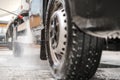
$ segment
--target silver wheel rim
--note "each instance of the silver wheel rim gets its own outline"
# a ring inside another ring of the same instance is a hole
[[[64,62],[65,54],[66,54],[67,42],[67,27],[68,29],[67,20],[67,15],[65,11],[65,7],[62,5],[64,5],[63,2],[59,2],[60,5],[60,3],[62,4],[61,7],[60,7],[57,9],[56,10],[52,15],[50,19],[49,28],[49,41],[50,53],[53,63],[52,67],[53,67],[54,72],[56,75],[57,76],[59,76],[59,74],[56,74],[58,72],[55,70],[59,70],[58,67],[61,68],[61,67]]]

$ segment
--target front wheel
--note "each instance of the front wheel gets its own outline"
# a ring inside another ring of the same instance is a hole
[[[45,28],[46,30],[46,40],[48,40],[46,44],[48,58],[52,72],[52,73],[56,79],[65,80],[87,80],[91,78],[94,74],[96,71],[99,64],[102,50],[103,40],[103,39],[91,36],[83,32],[79,29],[78,30],[77,26],[72,25],[70,20],[71,20],[68,10],[69,8],[67,7],[66,9],[66,0],[50,0],[50,2],[48,4],[47,14],[46,23],[47,24]]]

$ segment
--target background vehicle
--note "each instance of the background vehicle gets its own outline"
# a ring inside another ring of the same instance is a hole
[[[27,25],[23,24],[21,24],[27,21],[29,9],[29,5],[27,1],[28,0],[22,0],[21,3],[21,5],[16,12],[16,14],[19,14],[21,16],[16,16],[16,15],[13,17],[12,18],[10,22],[9,22],[7,26],[6,39],[8,46],[9,49],[13,50],[13,52],[15,56],[19,56],[19,55],[21,52],[21,48],[19,44],[20,38],[23,37],[24,37],[25,31],[25,26]],[[22,16],[24,16],[24,19],[22,19]],[[18,26],[22,26],[22,28],[20,27]],[[26,6],[23,6],[24,5]]]
[[[47,58],[49,62],[52,72],[52,73],[56,79],[65,80],[70,80],[68,79],[75,80],[87,80],[91,78],[95,73],[99,64],[101,56],[102,51],[103,49],[107,49],[109,50],[112,46],[108,43],[112,43],[112,45],[116,45],[116,41],[120,42],[119,41],[120,36],[119,17],[120,17],[119,12],[119,5],[120,1],[104,0],[99,1],[99,0],[69,0],[32,0],[30,3],[30,10],[26,13],[25,14],[19,13],[23,16],[28,18],[26,20],[22,20],[17,17],[17,18],[13,20],[14,21],[9,24],[14,24],[14,26],[18,26],[17,29],[17,33],[19,33],[25,30],[25,27],[22,25],[29,23],[31,28],[31,30],[39,30],[41,31],[41,51],[40,58],[44,60],[45,59]],[[12,29],[14,28],[10,27],[8,27]],[[114,50],[116,49],[111,49]]]
[[[7,22],[5,21],[0,21],[0,46],[7,46],[6,43],[5,35],[6,31]]]

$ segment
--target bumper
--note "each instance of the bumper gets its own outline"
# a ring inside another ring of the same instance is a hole
[[[68,0],[69,6],[70,6],[70,10],[73,22],[72,20],[72,22],[82,30],[87,33],[95,36],[103,37],[107,37],[108,35],[108,33],[112,33],[116,31],[118,33],[120,29],[120,1],[118,0],[112,1],[114,0]]]

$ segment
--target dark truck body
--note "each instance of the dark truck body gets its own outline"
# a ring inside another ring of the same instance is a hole
[[[120,10],[120,0],[113,0],[115,1],[111,0],[67,0],[66,2],[70,3],[69,4],[68,6],[70,7],[70,15],[72,16],[72,20],[74,24],[78,26],[78,27],[86,33],[94,36],[105,38],[105,44],[104,49],[107,50],[112,50],[119,51],[120,49],[120,44],[119,46],[120,40]]]
[[[69,12],[70,14],[68,15],[71,15],[72,21],[75,25],[79,27],[80,29],[81,30],[86,33],[90,35],[99,37],[104,38],[105,38],[105,43],[104,50],[120,50],[120,46],[118,44],[116,48],[116,46],[120,41],[120,11],[120,0],[113,0],[115,1],[111,0],[67,0],[65,1],[70,4],[67,5],[67,8],[69,8]],[[45,26],[45,22],[46,12],[49,0],[43,0],[43,23]],[[43,37],[42,40],[44,41]]]
[[[118,34],[119,34],[120,26],[120,1],[118,0],[113,0],[115,1],[111,0],[67,0],[67,1],[69,4],[70,8],[70,12],[74,23],[81,29],[85,32],[87,32],[87,33],[95,36],[104,37],[108,37],[112,35],[113,34],[109,35],[107,34],[114,33],[113,35],[117,33]]]

